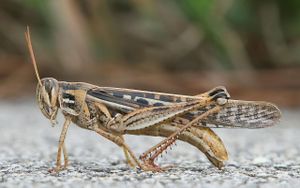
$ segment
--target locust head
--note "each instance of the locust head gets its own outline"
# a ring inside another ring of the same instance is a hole
[[[30,36],[29,27],[27,27],[27,31],[25,32],[25,36],[33,65],[34,67],[36,78],[37,76],[38,83],[36,91],[36,97],[39,107],[41,111],[44,115],[47,118],[51,121],[52,125],[56,124],[56,118],[59,106],[58,101],[59,85],[57,80],[53,78],[48,78],[40,79],[39,73],[38,70],[35,59],[33,48],[31,42]]]
[[[58,82],[56,79],[52,78],[44,78],[38,83],[36,91],[36,98],[40,109],[44,116],[50,120],[53,125],[56,123],[56,118],[58,110],[58,95],[59,87]]]

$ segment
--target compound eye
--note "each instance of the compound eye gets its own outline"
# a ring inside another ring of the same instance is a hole
[[[56,88],[58,88],[56,82],[52,80],[48,79],[44,79],[43,81],[42,79],[42,85],[38,85],[37,88],[37,98],[40,110],[42,111],[43,115],[49,119],[53,119],[57,111],[56,102],[57,98],[55,94]]]
[[[49,80],[45,80],[44,85],[45,91],[47,94],[48,98],[46,102],[53,107],[56,105],[57,100],[58,86],[57,81],[56,81],[52,79],[47,79]],[[48,102],[49,100],[49,104]]]
[[[49,106],[51,105],[50,103],[50,99],[49,96],[50,98],[49,94],[43,86],[41,89],[41,98],[44,103]]]

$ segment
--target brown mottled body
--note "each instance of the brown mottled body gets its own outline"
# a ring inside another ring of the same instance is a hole
[[[211,129],[203,127],[193,127],[190,129],[185,131],[179,135],[178,139],[186,142],[193,145],[203,152],[212,163],[219,168],[224,167],[224,162],[228,158],[226,150],[221,140]],[[96,102],[89,97],[86,97],[86,95],[77,95],[82,104],[83,108],[78,116],[70,116],[72,122],[77,125],[83,128],[93,130],[93,125],[97,125],[98,128],[104,130],[108,132],[114,132],[114,134],[119,134],[105,127],[105,126],[111,118],[108,114],[114,113],[114,111],[104,113],[103,110],[104,107],[102,103]],[[127,130],[121,133],[119,135],[123,134],[142,135],[156,136],[167,137],[176,131],[185,124],[190,121],[182,118],[175,120],[178,122],[171,122],[168,124],[157,125],[148,128],[135,130]],[[59,85],[64,89],[66,93],[70,94],[74,94],[79,91],[83,91],[85,89],[78,90],[79,88],[83,88],[84,83],[71,83],[59,82]],[[97,86],[89,85],[85,85],[87,91],[94,88]],[[79,98],[81,96],[85,96],[84,100]],[[100,104],[103,108],[99,108]],[[69,114],[63,113],[67,116]]]
[[[214,165],[219,168],[223,167],[228,157],[224,144],[221,140],[209,127],[229,127],[252,128],[261,128],[273,125],[279,120],[281,115],[279,110],[275,105],[265,102],[231,100],[229,95],[225,87],[217,87],[209,91],[199,95],[193,96],[173,94],[107,87],[100,87],[90,84],[82,82],[72,82],[58,81],[53,78],[46,78],[40,79],[37,68],[30,38],[28,27],[25,35],[38,82],[36,95],[40,110],[53,124],[56,124],[56,118],[59,108],[65,117],[65,122],[59,140],[56,165],[52,172],[57,172],[65,168],[68,164],[68,160],[66,150],[64,143],[69,125],[72,122],[82,128],[90,130],[108,139],[123,148],[128,163],[132,166],[137,166],[143,170],[158,171],[162,171],[162,168],[154,164],[154,160],[178,140],[184,141],[193,145],[203,152]],[[167,137],[159,143],[149,149],[140,156],[141,161],[136,157],[124,140],[123,134],[158,136]],[[64,157],[64,166],[61,165],[61,157],[62,153]]]

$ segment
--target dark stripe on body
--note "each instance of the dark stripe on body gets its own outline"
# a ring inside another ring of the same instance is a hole
[[[155,107],[161,106],[164,106],[164,104],[159,102],[155,103],[152,105]]]
[[[210,96],[214,96],[215,94],[223,92],[224,94],[224,89],[217,88],[219,89],[216,89],[210,92],[209,95]]]
[[[145,94],[145,98],[154,99],[155,95],[152,93],[145,93],[144,96]]]
[[[147,100],[142,98],[139,98],[135,101],[138,103],[144,106],[149,106],[149,102]]]
[[[126,106],[135,108],[139,108],[139,104],[132,100],[125,100],[122,98],[117,97],[110,94],[104,91],[100,90],[88,90],[87,93],[87,95],[89,95],[102,100]]]
[[[75,102],[75,96],[71,94],[67,93],[63,93],[62,96],[63,94],[63,99],[68,99]]]
[[[118,91],[111,91],[114,97],[115,96],[121,98],[123,98],[124,95],[130,95],[133,100],[135,97],[142,97],[143,99],[144,95],[143,93],[135,92]]]
[[[148,93],[147,91],[143,92],[136,92],[115,90],[105,89],[106,91],[110,93],[111,92],[113,96],[120,98],[124,98],[125,95],[131,96],[131,99],[140,98],[144,98],[145,100],[150,99],[156,100],[160,100],[163,102],[167,102],[176,103],[190,101],[195,100],[187,97],[185,98],[175,97],[177,96],[173,97],[172,95],[156,94],[152,93]]]
[[[168,102],[174,102],[174,97],[171,96],[161,95],[160,94],[159,98],[161,101]]]
[[[63,105],[71,109],[75,109],[75,105],[76,107],[75,102],[75,96],[71,94],[67,93],[63,93],[62,96],[63,99],[68,99],[73,102],[67,102],[63,101]]]

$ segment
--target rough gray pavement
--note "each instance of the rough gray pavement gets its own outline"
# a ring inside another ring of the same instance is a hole
[[[69,169],[56,175],[49,174],[48,169],[54,166],[57,148],[57,143],[63,121],[61,116],[59,119],[60,125],[52,128],[49,121],[44,118],[33,100],[12,102],[0,102],[0,187],[109,187],[222,187],[270,187],[274,188],[281,187],[300,187],[300,146],[299,142],[300,130],[300,110],[283,111],[283,118],[280,124],[275,127],[256,130],[234,129],[219,129],[215,130],[223,140],[228,150],[230,158],[224,170],[219,170],[212,166],[200,151],[186,143],[178,142],[177,146],[162,157],[157,163],[164,165],[175,164],[174,168],[162,173],[155,173],[132,170],[125,164],[122,150],[112,143],[89,131],[80,128],[74,125],[69,130],[66,142],[70,160]],[[160,138],[141,136],[126,136],[126,140],[136,154],[138,155],[162,139]]]

